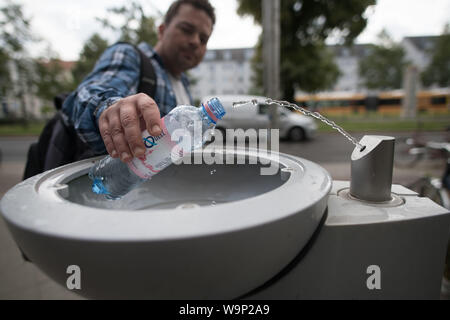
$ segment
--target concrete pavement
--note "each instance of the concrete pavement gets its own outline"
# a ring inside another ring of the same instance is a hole
[[[33,264],[23,260],[22,256],[10,234],[3,219],[0,219],[0,295],[0,299],[80,299],[77,295],[62,287],[48,277]],[[24,162],[8,162],[0,163],[0,197],[2,197],[6,191],[21,181],[24,167]]]

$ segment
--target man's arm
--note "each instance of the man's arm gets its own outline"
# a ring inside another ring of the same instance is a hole
[[[145,148],[140,136],[141,128],[139,124],[141,118],[149,132],[158,134],[161,132],[152,130],[155,125],[159,125],[160,119],[159,110],[154,100],[143,94],[135,95],[139,81],[140,63],[140,58],[133,46],[126,44],[118,44],[107,49],[97,63],[93,71],[80,85],[77,90],[68,97],[64,103],[63,110],[71,120],[82,140],[89,144],[96,153],[104,153],[106,149],[111,156],[116,157],[120,156],[123,161],[131,160],[132,156],[142,156],[140,148]]]

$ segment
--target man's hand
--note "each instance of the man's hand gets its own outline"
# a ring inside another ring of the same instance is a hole
[[[124,162],[131,161],[133,157],[142,157],[145,153],[145,146],[142,139],[142,131],[146,128],[150,134],[157,136],[161,134],[160,117],[159,109],[154,100],[145,94],[142,93],[124,98],[104,110],[99,119],[99,125],[100,133],[107,149],[108,153],[114,158],[120,158]]]

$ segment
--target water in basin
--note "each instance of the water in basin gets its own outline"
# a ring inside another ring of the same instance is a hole
[[[246,164],[232,164],[210,165],[202,164],[198,165],[190,164],[172,165],[119,200],[112,201],[107,199],[102,195],[96,195],[91,190],[91,179],[85,174],[67,183],[68,187],[68,192],[65,197],[68,201],[88,207],[122,210],[173,209],[188,209],[206,206],[213,206],[229,202],[242,200],[263,194],[279,187],[286,181],[284,170],[282,178],[279,170],[276,175],[261,175],[261,164]]]

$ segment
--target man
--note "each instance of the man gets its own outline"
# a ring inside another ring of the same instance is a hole
[[[142,157],[146,151],[140,132],[146,128],[152,135],[161,135],[160,118],[179,104],[192,104],[192,100],[188,87],[188,82],[184,72],[198,65],[204,57],[207,44],[215,23],[214,9],[208,0],[177,0],[171,6],[166,14],[163,24],[158,28],[158,41],[154,49],[148,44],[140,44],[139,49],[150,58],[156,74],[157,86],[155,96],[151,97],[137,91],[140,73],[140,55],[133,46],[126,44],[117,44],[107,49],[97,63],[93,71],[66,100],[63,107],[63,112],[73,124],[80,138],[91,147],[96,154],[101,154],[107,151],[113,158],[119,158],[125,162],[131,161],[133,157]]]

